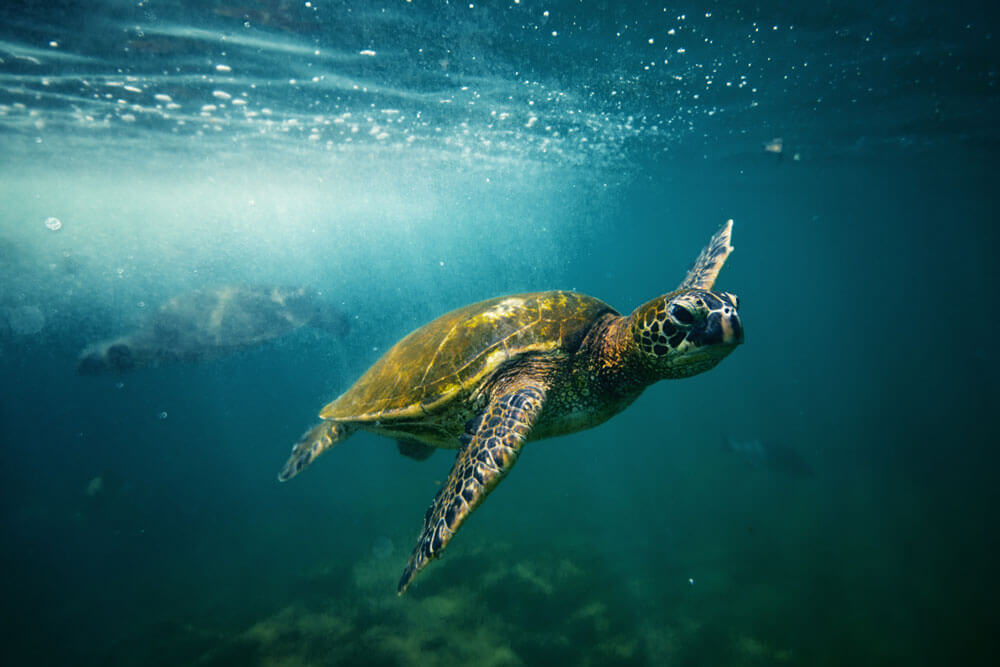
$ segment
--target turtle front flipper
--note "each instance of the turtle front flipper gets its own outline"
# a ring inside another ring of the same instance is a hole
[[[712,237],[708,244],[701,252],[678,289],[685,289],[694,288],[707,290],[711,289],[729,254],[734,250],[730,244],[733,220],[728,220],[724,226]]]
[[[310,429],[299,439],[293,447],[291,455],[283,467],[278,476],[279,481],[286,481],[300,472],[309,465],[321,454],[349,436],[353,430],[341,423],[332,421],[324,421]]]
[[[400,596],[406,591],[415,576],[434,558],[438,558],[461,525],[512,468],[542,407],[545,392],[541,386],[531,385],[495,398],[478,418],[473,421],[472,435],[463,437],[467,441],[459,453],[447,480],[426,512],[421,533],[400,580],[397,591]]]

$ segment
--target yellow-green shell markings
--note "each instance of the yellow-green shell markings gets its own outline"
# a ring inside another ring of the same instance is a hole
[[[551,291],[513,295],[485,300],[450,312],[412,332],[387,351],[348,391],[321,410],[320,417],[329,420],[360,422],[383,421],[423,417],[440,411],[456,398],[466,396],[475,390],[481,381],[505,362],[527,353],[544,353],[572,346],[602,314],[617,312],[604,302],[586,295],[565,291]]]
[[[440,556],[464,522],[510,471],[526,443],[596,427],[624,409],[655,381],[688,377],[710,370],[744,341],[737,296],[713,290],[714,283],[731,250],[731,220],[711,238],[677,289],[650,300],[624,317],[599,299],[568,291],[537,292],[494,298],[455,310],[414,331],[386,352],[350,389],[320,412],[323,420],[300,437],[278,478],[283,481],[297,475],[322,454],[361,430],[395,438],[401,454],[422,461],[437,448],[458,449],[452,470],[424,515],[423,526],[396,590],[402,595],[421,569]]]

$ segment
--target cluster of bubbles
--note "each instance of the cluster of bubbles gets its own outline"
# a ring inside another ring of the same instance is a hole
[[[892,77],[894,67],[948,76],[966,89],[995,85],[995,71],[963,66],[956,53],[899,53],[883,45],[869,21],[848,22],[820,6],[779,13],[733,6],[685,11],[647,4],[613,3],[592,7],[569,3],[436,3],[432,9],[408,2],[388,7],[349,2],[334,5],[263,0],[250,6],[222,2],[156,10],[139,1],[134,23],[108,14],[101,35],[112,34],[111,50],[87,51],[65,26],[52,26],[51,38],[22,43],[0,42],[0,129],[42,145],[52,135],[101,139],[113,131],[117,144],[133,138],[137,146],[149,146],[151,136],[164,142],[195,137],[210,150],[240,150],[263,143],[298,154],[309,151],[368,156],[433,154],[497,163],[600,164],[628,159],[631,145],[667,152],[688,139],[703,146],[746,143],[758,150],[790,125],[804,132],[821,116],[854,111],[865,102],[891,113],[898,99],[907,102],[909,119],[893,112],[885,120],[912,126],[914,113],[939,117],[948,110],[926,105],[923,78]],[[908,31],[944,30],[932,16],[922,26],[890,15],[882,28],[904,41]],[[948,29],[975,43],[987,44],[992,35],[956,16]]]
[[[660,16],[655,26],[627,20],[607,23],[616,30],[614,54],[591,54],[596,36],[568,13],[511,4],[507,11],[487,10],[474,4],[446,17],[434,16],[455,33],[451,47],[429,39],[436,29],[425,15],[375,13],[322,17],[331,22],[356,21],[373,35],[350,49],[317,31],[318,7],[283,17],[216,8],[211,23],[218,28],[171,22],[147,13],[142,24],[122,27],[120,51],[96,55],[69,52],[64,41],[50,40],[48,48],[0,46],[0,57],[16,65],[17,75],[0,75],[0,112],[0,123],[44,144],[48,133],[88,131],[95,138],[112,131],[119,142],[133,135],[137,141],[196,137],[238,150],[264,142],[297,151],[313,149],[335,153],[406,154],[435,152],[474,160],[516,163],[530,161],[567,165],[617,159],[630,141],[643,137],[663,140],[692,131],[701,117],[752,106],[752,67],[716,56],[704,62],[689,55],[711,39],[684,14]],[[504,46],[505,38],[521,41],[526,54],[519,56]],[[495,38],[471,38],[472,31],[499,33]],[[728,93],[723,97],[710,95],[718,88]],[[219,17],[245,20],[219,23]]]

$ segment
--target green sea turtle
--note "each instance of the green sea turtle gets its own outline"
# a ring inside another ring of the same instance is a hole
[[[313,291],[302,287],[292,288],[269,286],[229,285],[192,291],[171,298],[141,324],[137,330],[120,337],[88,346],[79,356],[78,373],[86,375],[129,371],[170,362],[190,362],[210,360],[261,344],[307,325],[313,326],[344,336],[350,328],[345,315],[322,299]]]
[[[598,425],[630,405],[648,385],[662,379],[688,377],[711,369],[744,340],[736,295],[710,291],[730,251],[731,220],[710,241],[676,290],[651,300],[624,317],[597,298],[566,291],[539,292],[494,298],[457,309],[415,330],[387,351],[350,389],[320,411],[322,421],[299,439],[278,478],[283,481],[295,476],[325,451],[360,429],[395,438],[402,453],[420,460],[437,448],[460,450],[448,477],[425,514],[422,530],[397,587],[402,595],[418,572],[441,553],[465,520],[512,468],[525,442],[574,432]]]

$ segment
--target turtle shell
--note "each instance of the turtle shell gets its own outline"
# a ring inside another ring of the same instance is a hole
[[[196,349],[249,347],[284,335],[310,322],[316,311],[316,300],[313,294],[304,288],[293,289],[239,285],[231,285],[212,289],[200,289],[173,297],[156,312],[145,334],[153,338],[152,344],[167,347],[184,347]]]
[[[417,329],[394,345],[341,396],[321,410],[320,416],[327,420],[364,422],[419,418],[446,409],[449,403],[470,393],[502,364],[523,354],[574,350],[592,324],[604,313],[617,314],[615,310],[598,299],[574,292],[550,291],[500,297],[472,304],[448,313]]]

